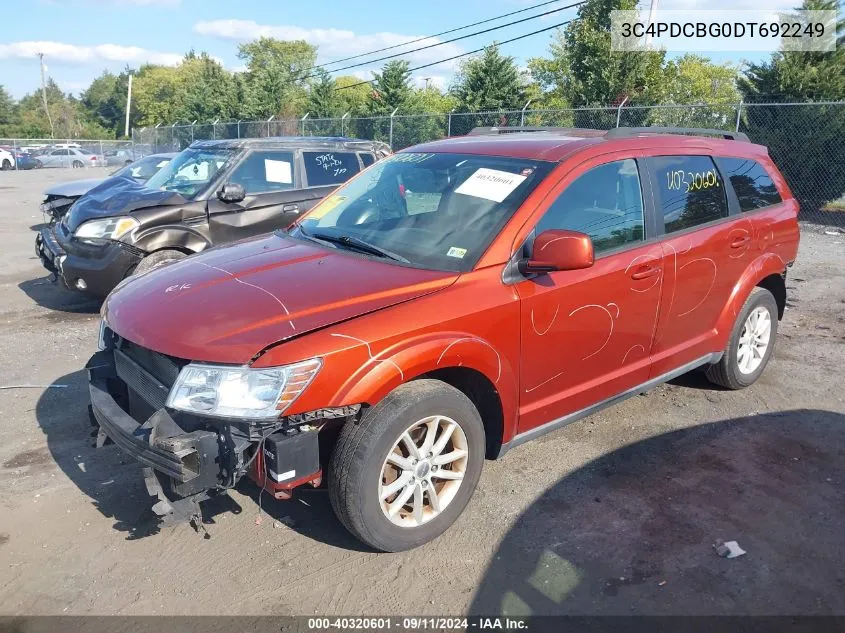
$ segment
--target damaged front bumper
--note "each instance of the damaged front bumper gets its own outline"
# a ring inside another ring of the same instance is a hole
[[[305,484],[320,485],[321,475],[317,427],[280,420],[258,424],[253,421],[222,418],[207,418],[169,409],[163,405],[179,367],[166,364],[176,360],[133,345],[112,340],[106,350],[96,353],[87,364],[92,417],[99,428],[98,446],[105,436],[143,466],[147,490],[154,499],[153,510],[160,516],[176,515],[176,519],[197,520],[200,502],[213,495],[224,493],[246,475],[277,498],[289,498],[293,488]]]
[[[35,250],[44,267],[67,289],[82,292],[100,298],[104,297],[143,259],[144,252],[127,244],[109,240],[102,240],[97,243],[88,243],[74,238],[62,223],[42,228],[36,236]]]

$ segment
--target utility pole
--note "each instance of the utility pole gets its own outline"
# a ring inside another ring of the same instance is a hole
[[[659,0],[651,0],[648,23],[649,28],[656,21],[658,5]],[[647,33],[644,42],[647,48],[650,44],[652,39],[651,35]]]
[[[43,103],[50,127],[51,131],[51,139],[54,139],[54,128],[48,106],[46,90],[46,84],[45,69],[43,60],[44,56],[43,53],[39,53],[41,81]]]
[[[125,129],[124,136],[127,137],[129,136],[129,129],[130,115],[131,105],[132,87],[133,75],[130,73],[128,77],[128,82],[127,101],[125,117]]]

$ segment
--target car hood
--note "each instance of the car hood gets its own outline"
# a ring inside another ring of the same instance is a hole
[[[43,195],[48,196],[73,197],[78,197],[84,195],[92,189],[104,182],[103,179],[82,179],[58,184],[45,190]]]
[[[437,291],[453,283],[458,274],[401,266],[326,248],[274,234],[219,247],[124,282],[109,295],[103,307],[103,315],[109,327],[119,335],[141,346],[175,357],[210,362],[245,364],[266,347],[304,333]]]
[[[175,192],[148,188],[130,177],[116,176],[103,181],[76,201],[67,217],[66,223],[71,232],[75,231],[83,222],[98,218],[124,215],[145,207],[184,204],[188,202],[183,196]]]

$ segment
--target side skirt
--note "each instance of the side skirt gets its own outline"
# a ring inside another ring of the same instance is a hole
[[[508,450],[553,431],[557,430],[588,416],[673,379],[704,365],[720,362],[724,352],[714,352],[686,364],[662,375],[649,380],[642,384],[578,411],[571,413],[542,425],[516,435],[510,442],[503,444],[496,458],[501,458]]]

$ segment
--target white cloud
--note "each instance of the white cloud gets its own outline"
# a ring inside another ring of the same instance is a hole
[[[80,65],[94,63],[112,62],[129,63],[149,63],[165,65],[177,65],[183,58],[182,54],[167,53],[152,51],[138,47],[109,44],[82,46],[52,41],[22,41],[6,44],[0,44],[0,59],[34,59],[42,52],[48,61],[55,64],[60,63]]]
[[[270,37],[286,40],[304,40],[318,47],[319,61],[324,64],[334,59],[345,58],[382,48],[409,43],[423,36],[384,32],[369,34],[359,34],[349,30],[331,28],[325,29],[308,29],[291,25],[260,24],[251,20],[224,19],[198,22],[194,27],[195,33],[224,40],[242,42],[262,37]],[[425,50],[400,56],[414,66],[430,63],[462,53],[466,50],[453,42]],[[407,47],[399,47],[374,55],[375,58],[401,53],[406,50],[437,43],[438,38],[431,38]],[[347,71],[341,71],[341,74],[353,74],[357,76],[363,71],[369,79],[371,70],[380,68],[387,60]],[[455,69],[459,59],[437,65],[425,70],[448,72]],[[367,61],[362,58],[330,65],[328,70]]]

